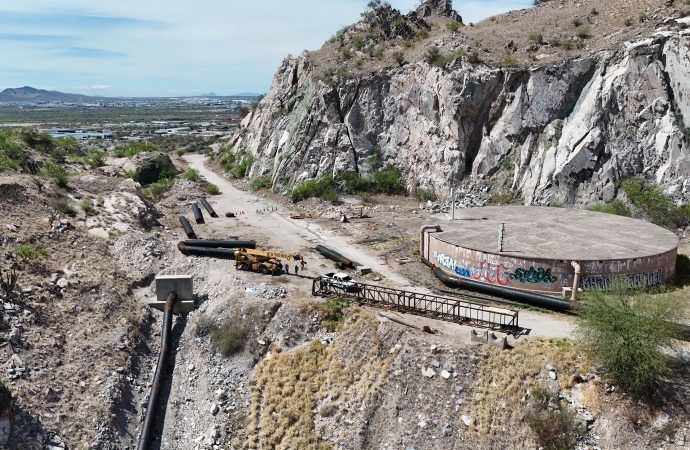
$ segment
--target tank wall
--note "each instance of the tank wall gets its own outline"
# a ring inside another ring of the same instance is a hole
[[[461,277],[489,284],[543,293],[560,295],[563,287],[573,287],[574,271],[570,260],[528,259],[518,258],[468,249],[441,240],[438,234],[430,232],[424,256],[433,264]],[[677,248],[656,256],[629,259],[594,261],[579,261],[581,269],[580,289],[609,289],[616,280],[620,280],[629,286],[635,288],[656,285],[670,280],[674,276]]]

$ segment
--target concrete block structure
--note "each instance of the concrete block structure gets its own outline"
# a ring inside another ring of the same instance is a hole
[[[430,263],[453,275],[488,284],[550,295],[561,295],[565,287],[572,289],[575,279],[574,261],[581,271],[578,282],[579,289],[610,289],[617,280],[633,288],[641,288],[666,282],[672,279],[675,273],[678,239],[675,234],[661,227],[639,220],[599,212],[561,208],[509,206],[492,206],[458,210],[455,219],[439,221],[441,232],[429,227],[421,233],[420,252]],[[499,231],[503,223],[502,239]]]
[[[149,306],[160,310],[164,309],[166,299],[169,293],[174,292],[178,295],[173,312],[176,314],[187,313],[194,310],[194,303],[193,281],[191,275],[160,275],[155,278],[156,286],[156,299],[147,302]]]

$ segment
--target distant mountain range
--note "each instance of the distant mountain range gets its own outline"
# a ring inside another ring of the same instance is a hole
[[[27,86],[17,88],[9,88],[0,92],[0,102],[54,102],[83,103],[104,100],[106,97],[97,97],[80,94],[67,93],[56,91],[50,91]],[[257,97],[262,94],[248,92],[242,92],[228,97]],[[212,92],[199,96],[202,97],[215,97],[219,95]]]
[[[79,103],[93,101],[94,97],[78,94],[65,93],[57,91],[51,91],[38,89],[28,86],[17,88],[9,88],[0,92],[0,102],[54,102],[54,101]]]

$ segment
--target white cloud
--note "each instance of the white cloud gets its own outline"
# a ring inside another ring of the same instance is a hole
[[[106,90],[111,88],[111,86],[109,85],[100,85],[96,84],[98,85],[92,85],[90,88],[90,89],[95,90]]]

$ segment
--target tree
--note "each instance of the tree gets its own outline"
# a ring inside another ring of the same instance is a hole
[[[634,294],[621,283],[617,283],[611,291],[595,291],[589,294],[580,306],[579,313],[581,321],[580,330],[585,348],[599,365],[604,374],[618,385],[634,394],[645,394],[657,388],[672,371],[669,350],[673,348],[675,339],[679,334],[679,328],[675,323],[683,310],[680,301],[671,295]]]

